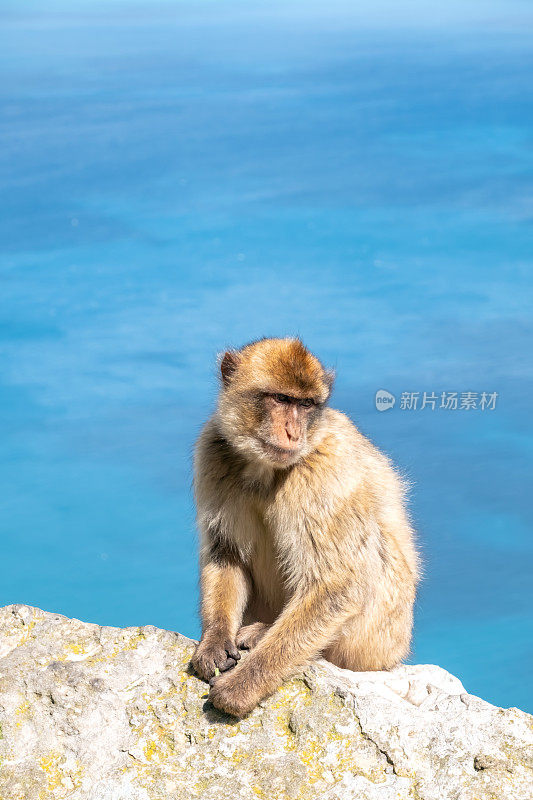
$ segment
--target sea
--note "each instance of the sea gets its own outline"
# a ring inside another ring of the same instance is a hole
[[[0,1],[0,36],[0,605],[20,602],[106,626],[152,625],[199,636],[197,542],[191,484],[191,459],[195,438],[216,404],[218,353],[262,336],[298,335],[338,375],[331,401],[393,460],[410,485],[410,509],[424,563],[411,661],[438,664],[459,676],[468,691],[497,704],[533,711],[532,365],[533,165],[533,6],[524,0],[331,2],[194,0]]]

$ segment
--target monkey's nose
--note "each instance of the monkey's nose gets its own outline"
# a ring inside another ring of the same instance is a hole
[[[294,429],[290,429],[287,426],[286,431],[286,432],[289,442],[294,443],[298,442],[300,437],[300,435],[299,431],[293,428]]]

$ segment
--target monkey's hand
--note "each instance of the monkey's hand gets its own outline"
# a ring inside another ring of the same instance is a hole
[[[254,709],[262,697],[245,677],[246,670],[241,671],[240,667],[246,665],[243,663],[239,668],[213,678],[210,681],[209,701],[218,709],[237,718],[242,718]]]
[[[238,648],[249,650],[255,647],[268,630],[270,626],[265,623],[257,622],[252,624],[241,627],[237,633],[236,642]]]
[[[207,681],[215,675],[216,668],[221,672],[225,672],[235,666],[241,655],[234,641],[230,638],[226,636],[221,636],[218,632],[211,634],[207,633],[198,644],[195,652],[191,660],[191,666],[199,677]]]

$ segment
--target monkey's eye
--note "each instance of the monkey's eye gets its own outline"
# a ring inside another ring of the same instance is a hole
[[[306,398],[299,401],[299,405],[304,408],[309,408],[313,406],[314,405],[314,401],[310,398]]]
[[[273,396],[274,398],[277,402],[287,404],[291,402],[291,398],[289,396],[282,394],[274,394]]]

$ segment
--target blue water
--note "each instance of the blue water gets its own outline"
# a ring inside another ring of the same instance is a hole
[[[1,542],[0,605],[21,602],[107,625],[151,624],[198,635],[196,545],[190,484],[192,444],[215,399],[215,353],[259,336],[298,333],[339,374],[332,404],[346,410],[412,481],[412,511],[426,565],[418,603],[413,660],[440,664],[460,676],[468,690],[501,705],[533,709],[531,478],[533,162],[532,134],[533,12],[530,3],[507,0],[440,4],[381,2],[364,12],[353,3],[274,2],[65,2],[3,2],[0,46],[2,307],[1,314]],[[401,410],[402,391],[497,391],[494,411]],[[395,408],[378,413],[373,394],[382,387],[398,395]]]

